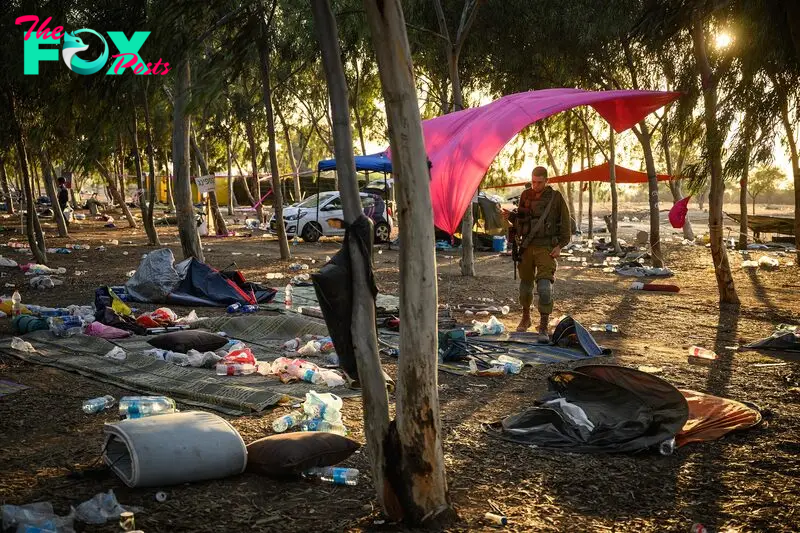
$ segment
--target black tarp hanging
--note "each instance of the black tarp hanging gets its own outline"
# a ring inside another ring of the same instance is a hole
[[[358,371],[354,351],[354,343],[352,335],[353,296],[353,272],[351,259],[362,261],[368,274],[367,282],[370,290],[373,308],[377,294],[373,271],[371,267],[373,227],[371,220],[361,214],[346,230],[342,246],[329,263],[322,267],[319,272],[311,276],[317,297],[325,322],[339,358],[339,365],[351,379],[358,380]],[[359,253],[357,258],[350,258],[349,248],[350,240],[355,240]]]

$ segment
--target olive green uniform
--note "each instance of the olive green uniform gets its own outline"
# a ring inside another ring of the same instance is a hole
[[[549,255],[556,246],[565,247],[570,241],[571,222],[568,208],[561,194],[548,185],[537,200],[532,189],[525,189],[520,198],[518,212],[514,226],[518,240],[522,246],[518,268],[520,279],[520,304],[525,309],[529,308],[533,301],[533,287],[535,282],[538,295],[537,310],[543,315],[549,315],[553,308],[552,286],[557,266],[557,260]],[[538,223],[552,198],[552,204],[543,225]],[[535,234],[529,233],[536,228]]]

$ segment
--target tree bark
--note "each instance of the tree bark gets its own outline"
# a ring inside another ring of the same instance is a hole
[[[669,111],[668,107],[665,111],[664,123],[662,133],[662,145],[667,173],[671,177],[681,172],[683,164],[683,158],[678,156],[677,167],[673,169],[671,153],[669,146],[669,127],[668,118],[666,115]],[[678,202],[684,198],[680,179],[670,179],[668,185],[673,196],[673,203]],[[695,237],[693,232],[691,223],[687,217],[682,230],[685,239],[693,241]]]
[[[794,224],[795,242],[795,246],[797,250],[797,265],[800,266],[800,156],[789,115],[788,100],[785,92],[779,90],[780,103],[781,107],[781,118],[787,137],[789,148],[792,167],[794,189],[795,203]]]
[[[448,74],[452,86],[453,102],[452,111],[457,112],[464,108],[462,91],[458,66],[461,50],[476,15],[480,0],[465,0],[459,27],[456,33],[455,42],[450,39],[447,23],[440,0],[434,0],[433,4],[436,12],[440,32],[444,39],[445,47],[445,53],[448,63]],[[473,234],[473,205],[470,201],[462,220],[462,256],[460,260],[461,275],[475,277]]]
[[[42,172],[47,192],[50,198],[58,233],[59,238],[68,238],[69,234],[65,219],[58,198],[58,193],[55,182],[54,172],[49,158],[46,151],[42,150],[40,157],[42,168]]]
[[[294,198],[295,202],[299,202],[301,199],[300,180],[299,173],[299,165],[295,158],[294,151],[294,147],[291,140],[288,125],[285,120],[279,105],[275,109],[276,114],[280,122],[284,135],[290,164],[293,174]]]
[[[354,248],[350,248],[351,262],[353,266],[353,297],[352,336],[356,340],[354,348],[360,382],[362,387],[365,430],[373,480],[376,488],[378,500],[385,514],[398,520],[402,514],[397,504],[394,489],[386,478],[388,463],[385,446],[389,431],[389,408],[385,382],[378,352],[376,332],[374,327],[375,313],[375,303],[368,281],[372,274],[372,262],[365,265],[360,253]],[[333,115],[334,149],[340,178],[339,183],[345,221],[348,225],[362,215],[362,211],[357,182],[349,114],[346,82],[341,62],[336,22],[328,0],[312,0],[312,7],[315,29],[320,45]]]
[[[216,235],[227,235],[228,233],[226,222],[220,211],[216,193],[213,189],[207,193],[210,205],[211,215],[212,216]],[[196,139],[196,134],[193,127],[192,129],[190,125],[191,130],[190,137],[191,146],[200,169],[200,173],[204,176],[211,175],[206,162],[205,158],[201,152]]]
[[[748,143],[746,150],[746,162],[742,171],[742,176],[740,182],[740,223],[738,245],[738,249],[743,250],[747,249],[748,239],[747,197],[748,191],[749,167],[750,153],[749,138],[744,141]],[[755,200],[754,198],[753,211],[755,215]]]
[[[174,198],[174,156],[173,159],[173,171],[169,172],[168,161],[168,157],[169,151],[165,149],[164,152],[164,158],[163,162],[166,175],[166,191],[168,208],[173,214],[176,210]]]
[[[659,205],[658,182],[651,142],[651,133],[644,119],[639,122],[639,131],[634,128],[634,132],[642,147],[644,155],[648,179],[649,214],[650,222],[650,244],[653,266],[657,268],[662,268],[664,264],[661,250],[660,231],[660,220]]]
[[[28,165],[28,159],[25,140],[21,125],[17,117],[15,101],[13,94],[9,89],[9,109],[15,145],[17,150],[26,204],[26,235],[35,261],[40,264],[47,264],[45,237],[40,224],[33,195],[33,188]]]
[[[5,161],[3,157],[0,157],[0,185],[2,186],[2,190],[6,198],[6,208],[8,214],[15,214],[15,211],[13,201],[8,183],[7,173],[5,167]]]
[[[612,208],[610,228],[610,234],[611,242],[617,255],[622,251],[618,239],[618,195],[616,183],[615,162],[616,147],[615,138],[615,133],[613,127],[609,123],[609,146],[609,166],[610,172],[609,181],[611,192]]]
[[[259,64],[262,81],[262,98],[265,106],[267,118],[268,148],[269,152],[271,179],[274,203],[274,215],[277,222],[277,236],[282,260],[287,260],[291,258],[290,250],[288,244],[285,227],[283,223],[283,194],[277,158],[275,125],[272,100],[272,93],[270,75],[269,29],[262,20],[261,37],[257,44],[259,55]],[[286,147],[291,150],[291,146]]]
[[[717,120],[717,88],[706,51],[706,37],[702,21],[696,18],[691,30],[696,67],[701,78],[703,92],[706,130],[706,146],[711,168],[711,187],[709,197],[709,224],[711,249],[720,298],[720,303],[739,304],[739,299],[736,292],[726,249],[723,242],[722,212],[724,188],[722,168],[722,141]]]
[[[260,202],[261,194],[260,184],[258,176],[257,148],[255,138],[254,129],[252,123],[248,121],[245,125],[245,129],[251,157],[251,165],[254,183],[251,190],[246,178],[244,180],[247,197],[252,207],[255,207],[257,202],[259,204],[256,208],[257,217],[259,222],[263,222],[263,204]]]
[[[190,117],[187,111],[187,106],[190,95],[190,66],[188,59],[181,62],[176,69],[176,79],[175,96],[173,110],[173,166],[175,178],[174,189],[178,231],[184,258],[194,257],[204,262],[202,246],[198,232],[194,209],[191,198],[189,156],[190,142]]]
[[[226,148],[227,170],[227,187],[228,193],[227,212],[229,216],[234,216],[234,192],[233,188],[232,167],[231,142],[230,134],[226,139]]]
[[[113,179],[113,175],[109,174],[109,185],[111,189],[112,195],[114,195],[115,201],[119,203],[121,210],[127,221],[130,228],[136,228],[137,226],[136,222],[125,199],[125,193],[124,168],[118,159],[116,162],[112,161],[114,167],[114,171],[117,176],[117,180]],[[121,142],[120,144],[120,160],[121,158]]]
[[[155,186],[154,181],[155,177],[152,144],[147,96],[143,89],[146,135],[147,141],[148,163],[150,171],[150,176],[146,185],[143,173],[143,167],[138,142],[138,119],[135,104],[133,108],[133,119],[132,140],[135,159],[135,164],[140,193],[139,200],[143,224],[148,240],[148,246],[160,246],[159,238],[154,223],[153,213],[155,197]]]
[[[400,352],[406,355],[398,360],[397,413],[396,423],[388,440],[399,456],[392,458],[390,479],[402,506],[405,521],[410,524],[418,524],[453,514],[448,500],[441,432],[437,383],[437,282],[433,224],[428,169],[405,21],[400,0],[364,0],[379,70],[386,109],[393,166],[397,181],[401,240],[407,244],[400,248]]]
[[[148,165],[150,173],[149,179],[147,185],[147,202],[148,206],[147,211],[144,215],[143,224],[148,237],[148,244],[152,246],[161,246],[160,240],[154,222],[154,209],[156,201],[156,190],[157,168],[155,163],[155,159],[150,116],[149,102],[147,92],[147,88],[143,87],[142,91],[145,120],[145,133],[146,133]]]

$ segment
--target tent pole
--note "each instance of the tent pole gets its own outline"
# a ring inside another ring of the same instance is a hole
[[[320,192],[320,187],[321,173],[319,169],[318,168],[317,177],[317,194],[316,215],[316,221],[318,224],[319,220],[319,214]]]

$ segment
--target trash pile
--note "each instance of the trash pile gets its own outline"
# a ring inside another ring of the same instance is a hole
[[[303,431],[315,431],[331,433],[343,436],[347,435],[347,430],[343,423],[341,412],[343,401],[337,396],[330,393],[320,394],[313,390],[306,394],[306,398],[301,407],[302,411],[296,411],[280,417],[273,421],[272,428],[276,433],[282,433],[293,428],[297,428]]]
[[[55,513],[51,502],[37,502],[19,506],[13,505],[2,505],[2,523],[3,531],[10,530],[27,533],[41,532],[46,533],[71,533],[75,531],[73,527],[76,520],[88,524],[99,525],[104,524],[110,520],[119,520],[125,531],[134,531],[134,511],[139,512],[138,508],[119,505],[112,488],[106,493],[98,493],[92,498],[71,509],[69,514],[65,516],[59,516]]]

